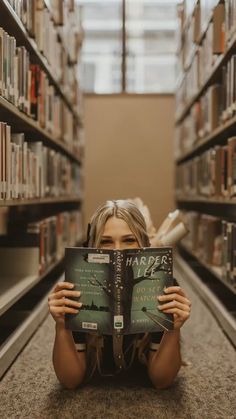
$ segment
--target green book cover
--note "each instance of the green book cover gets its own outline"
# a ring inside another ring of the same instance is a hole
[[[66,328],[83,332],[95,332],[101,334],[129,334],[160,331],[173,329],[173,316],[159,311],[157,307],[158,303],[157,296],[163,293],[164,288],[173,285],[173,259],[171,247],[113,250],[73,247],[75,248],[66,248],[66,259],[65,280],[76,284],[74,289],[81,292],[80,300],[83,305],[78,314],[66,314]]]

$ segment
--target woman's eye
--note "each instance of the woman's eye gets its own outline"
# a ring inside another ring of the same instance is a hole
[[[128,238],[124,240],[126,241],[124,242],[131,243],[135,243],[138,241],[134,238]]]
[[[113,243],[109,240],[101,240],[100,244],[103,245],[109,245]]]

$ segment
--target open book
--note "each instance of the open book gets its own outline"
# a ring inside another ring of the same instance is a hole
[[[86,248],[66,248],[66,261],[65,280],[75,284],[75,290],[81,291],[80,300],[83,304],[78,314],[66,314],[66,328],[83,332],[95,332],[101,334],[129,334],[147,332],[153,332],[173,329],[173,316],[159,311],[157,307],[158,303],[157,295],[163,294],[163,288],[173,285],[173,260],[171,247],[113,250]]]

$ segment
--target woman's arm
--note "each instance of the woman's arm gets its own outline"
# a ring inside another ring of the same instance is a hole
[[[150,351],[148,359],[148,373],[151,380],[156,389],[162,389],[168,387],[172,383],[176,376],[180,368],[181,364],[180,341],[180,330],[172,330],[174,331],[164,332],[160,345],[157,351]]]
[[[155,387],[159,389],[168,387],[174,380],[180,368],[182,362],[180,348],[180,329],[189,317],[190,313],[191,303],[182,289],[178,286],[173,286],[165,289],[165,295],[159,296],[158,300],[164,304],[157,306],[164,313],[173,313],[174,327],[172,331],[165,331],[158,350],[154,352],[150,352],[148,360],[148,374]]]
[[[86,371],[86,355],[85,351],[79,353],[76,349],[71,330],[67,330],[62,326],[56,324],[56,333],[53,351],[53,364],[55,372],[59,381],[66,387],[70,389],[74,389],[82,383],[84,379]]]
[[[55,372],[61,384],[70,389],[74,389],[82,383],[84,379],[86,371],[86,357],[85,352],[77,352],[73,337],[71,331],[65,328],[65,313],[77,314],[82,304],[70,298],[80,298],[80,292],[72,290],[74,285],[68,282],[59,282],[48,298],[49,310],[56,323],[55,327],[56,331],[53,353],[53,364]]]

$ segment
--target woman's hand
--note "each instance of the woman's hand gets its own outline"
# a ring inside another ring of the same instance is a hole
[[[158,300],[163,304],[158,305],[158,309],[164,313],[172,313],[174,318],[174,329],[180,329],[183,325],[185,321],[189,318],[190,314],[191,307],[191,303],[182,289],[178,286],[172,286],[164,289],[165,295],[158,296]]]
[[[78,299],[81,295],[80,291],[76,291],[72,290],[74,288],[74,284],[67,282],[59,282],[54,289],[53,292],[49,295],[48,300],[49,311],[57,324],[65,325],[65,313],[77,314],[79,312],[79,308],[83,305],[80,302],[70,299],[70,297]]]

